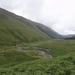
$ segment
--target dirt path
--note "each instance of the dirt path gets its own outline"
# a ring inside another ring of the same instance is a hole
[[[46,58],[53,58],[51,55],[47,54],[43,51],[39,50],[22,50],[21,47],[18,47],[18,50],[22,52],[38,52],[38,55],[43,57]]]

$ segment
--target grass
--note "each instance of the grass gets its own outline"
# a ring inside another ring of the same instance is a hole
[[[49,43],[47,43],[39,45],[39,47],[44,48],[44,51],[50,54],[54,57],[63,55],[73,52],[75,52],[75,40],[53,40]],[[51,49],[47,51],[45,49]]]
[[[1,34],[0,39],[0,45],[3,46],[8,45],[9,46],[13,45],[17,43],[24,43],[22,42],[27,43],[36,42],[43,41],[51,39],[51,38],[44,33],[39,30],[36,26],[32,24],[30,25],[27,23],[23,23],[25,22],[20,21],[17,19],[13,17],[6,14],[2,14],[5,15],[7,15],[7,18],[4,18],[0,17],[0,36]],[[17,17],[16,14],[15,16]]]
[[[37,46],[43,48],[45,52],[46,52],[52,55],[53,56],[55,57],[51,59],[41,58],[38,57],[38,53],[36,52],[29,52],[25,53],[17,51],[17,48],[13,46],[8,47],[10,46],[1,47],[0,51],[0,61],[1,59],[0,64],[1,64],[0,67],[0,75],[75,75],[75,51],[74,53],[75,49],[75,41],[73,40],[53,40],[45,43],[44,42],[42,43],[38,43]],[[6,49],[7,49],[6,52],[1,52],[2,50]],[[45,49],[49,49],[51,50],[47,52]],[[29,47],[31,45],[30,43]],[[28,47],[28,44],[27,45]],[[54,51],[51,51],[52,50]]]
[[[63,56],[52,59],[40,59],[33,61],[20,64],[16,65],[12,67],[9,65],[6,67],[0,68],[0,74],[2,75],[6,74],[4,75],[14,75],[12,74],[17,75],[75,75],[75,55],[73,52],[72,54],[68,54]]]
[[[39,58],[35,56],[35,57],[32,56],[28,54],[23,52],[19,52],[17,49],[17,48],[12,47],[9,49],[8,47],[7,50],[4,51],[4,49],[0,50],[0,61],[1,59],[0,64],[1,65],[13,63],[21,63],[34,60]],[[3,51],[2,52],[2,50],[3,50]]]

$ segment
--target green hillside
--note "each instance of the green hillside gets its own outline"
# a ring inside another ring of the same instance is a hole
[[[45,49],[50,49],[48,51],[44,50],[46,52],[49,54],[50,54],[54,57],[65,55],[73,52],[75,53],[75,40],[52,40],[48,43],[47,43],[39,45],[39,47]]]
[[[45,40],[49,40],[51,38],[48,36],[44,33],[39,30],[36,26],[29,23],[27,19],[26,21],[23,17],[22,19],[21,17],[9,12],[5,10],[0,8],[0,45],[12,45],[17,42],[19,43],[22,42],[28,43],[33,42],[41,41]]]
[[[0,45],[14,45],[16,43],[24,43],[22,42],[26,43],[37,42],[41,41],[50,40],[51,38],[58,39],[64,38],[62,36],[51,29],[39,23],[34,22],[20,16],[16,15],[1,8],[0,9],[0,36],[1,34],[0,39]]]
[[[36,25],[38,29],[39,29],[50,37],[54,39],[64,39],[64,37],[56,32],[50,28],[41,24],[37,23]]]

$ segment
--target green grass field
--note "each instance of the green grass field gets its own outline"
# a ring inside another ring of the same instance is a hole
[[[51,59],[40,59],[33,61],[27,62],[25,63],[24,61],[24,63],[12,66],[12,63],[11,65],[1,66],[0,71],[0,75],[75,75],[75,55],[73,52],[72,54],[68,54],[60,57],[58,57]]]
[[[45,51],[47,53],[52,55],[54,57],[51,59],[43,58],[39,58],[37,53],[35,52],[31,52],[27,53],[19,52],[16,47],[12,46],[8,47],[7,45],[5,48],[1,47],[0,52],[0,61],[1,59],[0,64],[1,64],[0,67],[0,75],[75,75],[75,40],[51,40],[51,41],[44,43],[37,44],[37,46],[44,49],[43,51]],[[5,50],[3,49],[7,49],[6,52],[2,52],[2,50]],[[44,50],[46,49],[51,49],[48,51]],[[29,47],[31,45],[30,43]]]
[[[4,64],[12,64],[12,63],[23,63],[23,62],[32,61],[38,59],[39,57],[38,56],[37,57],[35,56],[34,56],[36,53],[32,53],[32,55],[28,53],[20,52],[20,51],[18,51],[18,48],[16,48],[14,46],[13,47],[11,46],[11,47],[5,47],[5,48],[0,49],[0,59],[1,61],[0,61],[0,65],[4,65]],[[33,55],[34,54],[34,55]]]
[[[75,40],[53,40],[49,43],[47,43],[39,45],[39,47],[44,48],[44,51],[50,54],[54,57],[55,57],[67,54],[73,52],[75,52]],[[45,49],[51,49],[47,51]]]

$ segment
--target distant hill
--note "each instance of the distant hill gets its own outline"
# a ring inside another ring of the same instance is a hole
[[[70,34],[72,35],[67,35],[66,34],[65,39],[69,39],[70,40],[75,39],[75,34]]]
[[[44,33],[48,35],[50,37],[54,39],[63,39],[64,37],[56,32],[50,28],[41,24],[37,23],[36,25],[38,29],[39,29]]]
[[[14,45],[16,43],[20,43],[24,42],[27,43],[41,41],[49,40],[53,38],[55,39],[59,39],[63,38],[61,35],[52,30],[52,29],[45,26],[39,23],[37,23],[22,17],[8,11],[4,9],[0,8],[0,45]]]

